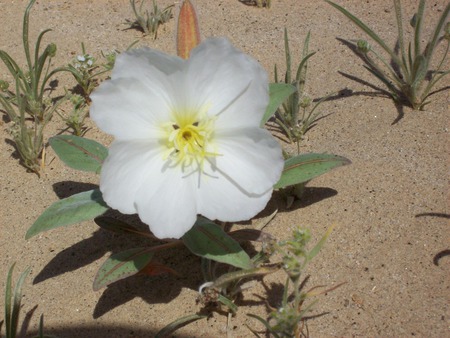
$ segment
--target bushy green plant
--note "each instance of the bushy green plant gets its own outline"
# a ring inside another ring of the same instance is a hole
[[[56,46],[53,42],[49,44],[40,55],[40,49],[43,37],[51,29],[46,29],[40,33],[36,41],[33,55],[29,46],[29,17],[31,9],[36,0],[31,0],[26,8],[23,21],[23,44],[26,60],[26,66],[22,69],[7,52],[0,50],[0,58],[14,79],[14,85],[11,91],[5,80],[0,83],[0,103],[12,123],[10,131],[24,166],[39,175],[41,167],[40,158],[44,148],[43,132],[45,127],[52,117],[61,99],[54,100],[44,94],[50,80],[55,74],[64,70],[63,68],[50,69],[50,63],[56,52]]]
[[[130,0],[131,7],[136,19],[135,21],[127,21],[131,26],[133,28],[138,28],[142,30],[145,34],[152,34],[155,39],[156,39],[159,26],[169,21],[173,17],[172,13],[173,5],[168,6],[161,10],[158,6],[155,0],[153,0],[153,8],[152,12],[143,9],[144,3],[147,1],[142,0],[138,9],[136,5],[136,0]]]
[[[446,5],[435,28],[431,38],[422,49],[422,34],[421,36],[425,4],[425,0],[420,0],[417,13],[413,17],[410,22],[414,30],[413,41],[406,44],[404,40],[403,20],[401,4],[400,0],[394,0],[394,4],[398,33],[397,41],[398,47],[398,53],[395,48],[391,48],[370,28],[359,19],[342,7],[328,0],[324,0],[342,13],[362,30],[389,55],[390,61],[373,49],[369,42],[362,40],[358,40],[357,47],[367,63],[365,67],[387,87],[393,99],[397,102],[409,104],[412,108],[422,110],[430,102],[428,99],[437,82],[448,74],[450,70],[442,70],[448,55],[450,40],[450,23],[445,24],[450,10],[450,4]],[[446,44],[445,52],[435,71],[430,70],[434,52],[439,42],[445,40]],[[444,36],[440,33],[445,25]]]

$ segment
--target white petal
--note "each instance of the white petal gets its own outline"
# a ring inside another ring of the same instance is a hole
[[[209,108],[208,114],[220,116],[217,123],[217,128],[222,129],[249,126],[258,126],[268,104],[268,77],[264,69],[252,58],[236,49],[224,37],[206,40],[193,50],[187,65],[186,86],[194,108],[205,106]]]
[[[110,148],[108,157],[102,167],[100,186],[105,202],[112,208],[126,214],[132,214],[137,213],[142,221],[149,225],[151,231],[159,238],[179,238],[192,227],[196,220],[197,211],[196,206],[195,180],[194,176],[185,177],[179,167],[168,168],[162,156],[163,152],[162,148],[156,144],[142,141],[114,141]]]
[[[145,139],[151,137],[159,137],[158,133],[163,122],[167,122],[170,111],[170,109],[165,99],[160,95],[159,90],[155,90],[156,87],[149,87],[134,79],[118,79],[105,82],[91,95],[92,103],[90,109],[90,115],[93,121],[104,131],[112,135],[117,139]]]
[[[198,212],[202,215],[213,220],[217,219],[221,221],[232,222],[247,220],[251,218],[264,209],[272,194],[272,190],[267,191],[263,194],[259,195],[250,195],[243,191],[234,183],[220,173],[215,172],[215,177],[203,176],[200,185],[198,196]]]
[[[177,94],[177,89],[180,82],[182,82],[183,74],[180,72],[184,69],[186,61],[176,56],[169,55],[149,48],[142,48],[128,51],[118,56],[111,76],[112,80],[124,78],[131,78],[144,84],[151,92],[156,97],[150,97],[149,100],[153,100],[156,98],[163,99],[168,105],[172,104]]]
[[[195,188],[195,178],[193,175],[185,177],[178,166],[177,168],[166,168],[165,172],[159,171],[149,173],[141,188],[136,195],[136,206],[140,219],[145,223],[149,225],[150,229],[155,236],[159,238],[180,238],[194,225],[197,215],[197,198]]]
[[[91,117],[102,130],[120,139],[129,139],[144,138],[155,132],[152,128],[168,121],[176,95],[175,87],[180,83],[181,69],[184,63],[182,59],[145,48],[122,53],[117,58],[112,75],[112,79],[101,84],[97,90],[91,95],[92,103],[90,110]]]
[[[185,62],[184,60],[176,56],[163,53],[159,51],[144,47],[145,48],[132,49],[117,56],[112,74],[112,79],[119,78],[126,78],[130,77],[139,78],[142,76],[147,77],[151,75],[148,81],[152,81],[152,76],[158,76],[162,77],[165,75],[169,75],[181,70]],[[152,72],[152,74],[147,74],[147,72]]]
[[[217,133],[215,141],[219,154],[215,159],[215,165],[217,170],[234,182],[249,194],[262,194],[272,189],[273,185],[279,180],[284,164],[281,148],[279,144],[267,130],[259,128],[248,128],[244,129],[238,129],[227,132]]]
[[[136,193],[141,187],[147,176],[154,172],[160,171],[162,166],[162,150],[158,145],[150,142],[142,141],[114,141],[109,150],[109,154],[102,166],[100,181],[100,186],[105,202],[111,207],[125,214],[132,214],[138,212],[135,205]]]

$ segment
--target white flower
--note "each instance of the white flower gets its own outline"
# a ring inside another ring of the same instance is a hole
[[[279,179],[284,163],[279,144],[268,131],[259,127],[260,121],[268,103],[268,81],[266,72],[255,60],[237,50],[225,38],[207,39],[191,52],[190,60],[185,60],[147,48],[128,51],[118,56],[110,80],[103,83],[92,95],[91,117],[101,129],[115,137],[102,168],[100,186],[104,199],[109,206],[125,214],[138,213],[142,221],[150,226],[150,230],[159,238],[179,238],[192,227],[198,214],[214,220],[237,221],[249,219],[264,208],[271,196],[273,186]]]

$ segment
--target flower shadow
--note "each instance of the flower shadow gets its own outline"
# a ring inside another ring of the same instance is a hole
[[[98,185],[89,183],[78,182],[74,181],[62,181],[53,184],[53,189],[56,195],[61,199],[63,199],[71,196],[75,194],[95,189],[99,188],[98,187]]]
[[[291,208],[305,208],[313,204],[318,203],[326,199],[336,196],[339,193],[335,189],[324,187],[306,187],[304,192],[300,199],[294,202]]]
[[[178,296],[182,288],[196,289],[201,282],[201,273],[199,269],[200,265],[197,257],[189,253],[186,248],[177,248],[164,252],[158,252],[157,261],[176,271],[180,275],[175,278],[167,274],[155,276],[136,275],[116,282],[108,286],[101,295],[93,314],[94,318],[98,318],[113,309],[137,297],[141,298],[150,304],[159,303],[166,303]],[[77,270],[100,259],[110,252],[113,254],[131,248],[148,245],[153,245],[147,240],[141,240],[129,236],[124,242],[124,235],[113,234],[103,229],[99,229],[93,233],[91,237],[83,240],[60,252],[43,268],[33,280],[33,285],[63,274]]]
[[[110,285],[105,289],[100,297],[94,310],[93,317],[98,318],[117,307],[124,304],[137,297],[142,299],[149,304],[168,303],[179,295],[183,287],[193,290],[196,290],[201,283],[200,259],[192,254],[184,247],[163,251],[157,252],[157,261],[170,268],[176,271],[178,275],[175,277],[169,274],[164,274],[156,276],[151,276],[140,274],[118,281]]]
[[[121,249],[125,249],[123,243],[123,239],[116,235],[100,229],[94,232],[91,237],[82,240],[56,254],[56,255],[38,274],[33,280],[33,284],[37,284],[54,277],[77,270],[96,261],[102,257],[107,253],[111,251],[117,251]],[[133,242],[127,241],[127,247]]]
[[[265,210],[260,213],[259,217],[264,217],[268,216],[272,213],[274,209],[278,209],[280,213],[281,212],[289,212],[293,210],[298,209],[305,208],[313,204],[318,203],[326,199],[336,196],[338,193],[335,189],[324,187],[305,187],[305,190],[300,198],[295,197],[293,204],[287,203],[287,196],[286,192],[282,191],[274,191],[272,198]]]
[[[167,303],[178,296],[182,288],[196,289],[201,283],[201,276],[199,258],[193,255],[184,247],[163,251],[158,251],[156,258],[158,262],[176,271],[179,275],[175,278],[171,275],[166,274],[157,276],[137,275],[116,282],[108,286],[101,295],[94,310],[93,317],[97,318],[137,297],[141,298],[150,304],[159,303]],[[107,256],[132,248],[158,245],[160,242],[145,237],[114,233],[100,228],[93,232],[91,236],[78,242],[56,254],[44,267],[33,280],[33,284],[37,284],[60,275],[77,270]],[[74,194],[96,188],[94,184],[67,181],[54,184],[53,188],[58,197],[65,198]],[[144,232],[148,231],[148,226],[144,225],[136,215],[123,215],[113,210],[108,210],[105,215],[122,220],[140,230]]]
[[[149,304],[166,304],[178,297],[182,289],[187,287],[193,289],[197,287],[199,283],[192,282],[190,277],[179,277],[175,278],[170,275],[164,275],[151,277],[142,275],[136,275],[114,283],[108,286],[102,293],[94,309],[93,318],[97,319],[110,311],[136,298],[140,298]],[[195,296],[192,300],[192,304],[195,305]],[[192,270],[191,267],[185,270]],[[196,273],[197,277],[201,272]]]

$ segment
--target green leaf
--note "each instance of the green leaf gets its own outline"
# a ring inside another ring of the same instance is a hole
[[[145,268],[153,259],[154,252],[148,251],[152,248],[144,247],[146,248],[133,248],[110,256],[99,269],[95,278],[93,286],[94,292],[112,283],[136,274]]]
[[[276,239],[270,234],[257,229],[252,229],[248,228],[246,229],[241,229],[230,232],[229,235],[233,238],[240,241],[247,241],[268,242],[273,241]]]
[[[260,322],[265,326],[267,331],[271,333],[275,338],[280,338],[280,336],[275,332],[274,332],[272,328],[268,322],[269,321],[267,321],[261,317],[257,315],[251,314],[247,314],[247,316],[251,317],[258,320]],[[258,333],[253,332],[252,328],[251,330],[252,332],[259,337],[260,336],[256,334]]]
[[[61,135],[50,138],[49,142],[54,151],[63,162],[71,168],[84,171],[99,172],[103,162],[106,158],[108,154],[108,149],[99,143],[95,141],[72,135]]]
[[[285,165],[280,179],[274,186],[275,189],[283,188],[297,184],[304,183],[333,169],[351,163],[351,161],[344,157],[330,154],[321,154],[311,153],[309,154],[304,154],[293,157],[285,161]]]
[[[336,225],[333,225],[329,227],[324,235],[321,239],[315,246],[307,255],[306,260],[309,261],[311,260],[317,255],[324,245],[335,226]]]
[[[56,228],[58,227],[70,225],[92,219],[104,213],[109,209],[105,202],[103,201],[101,192],[97,189],[92,190],[76,194],[56,202],[53,204],[42,213],[27,232],[25,238],[28,239],[41,232]]]
[[[187,316],[179,318],[166,326],[158,332],[155,336],[155,338],[163,338],[167,337],[177,330],[178,329],[190,323],[203,318],[207,318],[208,316],[206,315],[192,314]]]
[[[214,280],[213,285],[215,288],[220,289],[226,288],[229,284],[238,280],[247,278],[251,278],[259,276],[264,276],[275,272],[279,270],[282,266],[281,264],[270,264],[272,265],[267,265],[254,268],[248,269],[239,270],[226,273]]]
[[[328,0],[324,0],[328,3],[334,7],[342,13],[362,30],[368,35],[384,49],[391,57],[394,62],[399,66],[403,66],[402,62],[392,49],[388,47],[386,43],[372,30],[360,20],[342,7]]]
[[[95,223],[100,227],[105,230],[120,234],[134,234],[142,236],[149,237],[149,233],[143,232],[136,228],[123,221],[111,217],[105,216],[99,216],[94,219]]]
[[[238,306],[234,304],[231,300],[221,294],[219,294],[217,300],[225,306],[235,315],[238,309]]]
[[[190,251],[196,255],[215,261],[232,265],[239,268],[248,269],[253,267],[249,256],[234,239],[233,239],[219,226],[211,221],[199,218],[193,228],[182,237],[183,242]]]
[[[5,307],[6,337],[16,337],[17,330],[19,322],[19,315],[21,307],[22,291],[22,286],[31,269],[30,267],[25,270],[20,276],[14,289],[14,291],[12,294],[12,276],[15,265],[15,262],[10,268],[7,277],[6,287],[5,294]]]
[[[267,122],[275,113],[278,108],[290,95],[296,91],[296,87],[290,84],[282,83],[270,83],[269,86],[270,100],[265,112],[261,121],[260,126],[263,127]]]

